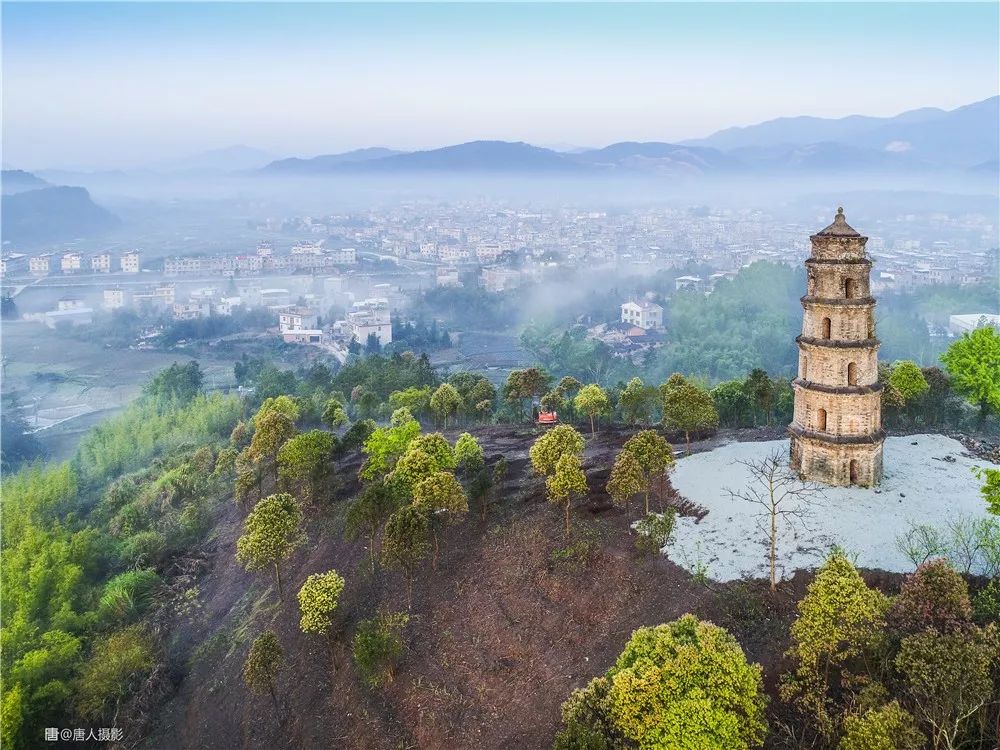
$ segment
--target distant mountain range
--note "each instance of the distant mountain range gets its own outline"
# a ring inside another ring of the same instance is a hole
[[[1000,97],[996,96],[949,111],[933,108],[912,110],[893,117],[883,118],[856,116],[834,119],[807,117],[780,118],[751,126],[728,128],[706,138],[684,141],[685,145],[714,148],[739,155],[740,150],[757,149],[757,153],[764,153],[769,149],[783,149],[785,153],[791,153],[793,147],[824,143],[836,143],[856,150],[853,154],[875,160],[875,154],[889,154],[907,157],[911,160],[937,166],[967,168],[997,160],[1000,137]]]
[[[4,195],[33,190],[49,186],[51,184],[30,172],[19,170],[5,170],[0,173],[0,188]]]
[[[93,202],[87,190],[81,187],[52,186],[30,173],[17,170],[4,170],[1,177],[5,190],[0,201],[0,221],[3,227],[3,240],[14,245],[30,245],[81,238],[92,238],[117,227],[121,222],[115,215]],[[7,191],[10,184],[29,186],[20,191]],[[44,186],[34,189],[36,183]]]
[[[710,136],[676,144],[657,142],[622,142],[598,149],[558,151],[521,142],[476,141],[429,150],[401,152],[379,147],[305,159],[284,159],[272,162],[260,171],[265,174],[312,175],[406,173],[410,172],[511,173],[646,174],[676,176],[732,172],[797,172],[814,170],[873,171],[881,172],[944,169],[965,169],[988,173],[996,170],[998,155],[1000,96],[948,111],[932,108],[914,110],[889,118],[857,116],[835,119],[808,117],[782,118],[747,127],[726,129]]]
[[[275,155],[264,150],[243,145],[237,145],[211,150],[185,157],[160,161],[149,165],[150,169],[162,171],[241,171],[258,169],[267,165],[275,159]]]

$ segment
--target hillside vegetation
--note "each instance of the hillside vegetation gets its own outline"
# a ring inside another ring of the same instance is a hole
[[[515,371],[500,390],[474,372],[441,378],[424,358],[407,354],[354,360],[336,373],[318,365],[296,374],[253,359],[237,363],[236,378],[253,389],[249,399],[204,394],[198,363],[167,368],[127,412],[92,431],[68,464],[28,467],[5,479],[3,511],[3,745],[14,748],[37,747],[45,727],[120,727],[125,747],[452,747],[698,748],[989,748],[998,741],[999,583],[962,577],[927,547],[927,561],[908,577],[858,570],[836,549],[820,570],[770,587],[760,580],[718,584],[676,566],[657,552],[670,544],[675,516],[705,513],[673,492],[668,478],[676,450],[704,450],[719,425],[760,425],[754,435],[771,436],[788,408],[787,384],[758,371],[710,390],[676,373],[659,386],[635,379],[610,389],[533,369]],[[944,359],[949,374],[903,362],[884,371],[887,414],[899,424],[990,425],[1000,407],[1000,388],[974,364],[996,347],[996,334],[987,329],[957,342]],[[525,424],[538,405],[559,412],[561,425],[548,429]],[[996,507],[999,473],[985,473],[984,497]]]

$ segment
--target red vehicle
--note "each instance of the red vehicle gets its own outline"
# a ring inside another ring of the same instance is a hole
[[[546,411],[539,411],[537,419],[537,424],[542,425],[551,425],[559,423],[556,411]]]

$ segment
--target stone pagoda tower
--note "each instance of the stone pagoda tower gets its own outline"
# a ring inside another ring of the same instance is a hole
[[[798,377],[794,381],[794,415],[790,430],[790,464],[803,478],[835,486],[859,485],[872,486],[881,481],[884,433],[881,427],[880,388],[877,377],[877,355],[879,343],[875,336],[874,310],[876,302],[870,294],[869,276],[872,264],[865,251],[867,239],[848,225],[841,207],[832,224],[811,237],[812,255],[805,263],[807,271],[807,293],[801,300],[804,310],[802,334],[796,338],[799,349]]]

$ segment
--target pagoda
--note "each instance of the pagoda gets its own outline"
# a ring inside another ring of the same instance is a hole
[[[811,256],[805,263],[807,274],[807,294],[800,299],[804,310],[802,333],[796,339],[799,351],[798,377],[793,380],[794,414],[790,429],[790,465],[802,478],[834,486],[856,485],[870,487],[878,484],[882,475],[884,432],[881,425],[881,386],[878,381],[878,344],[874,320],[875,300],[870,293],[870,274],[872,263],[865,251],[867,239],[848,225],[841,207],[832,224],[811,237]]]

